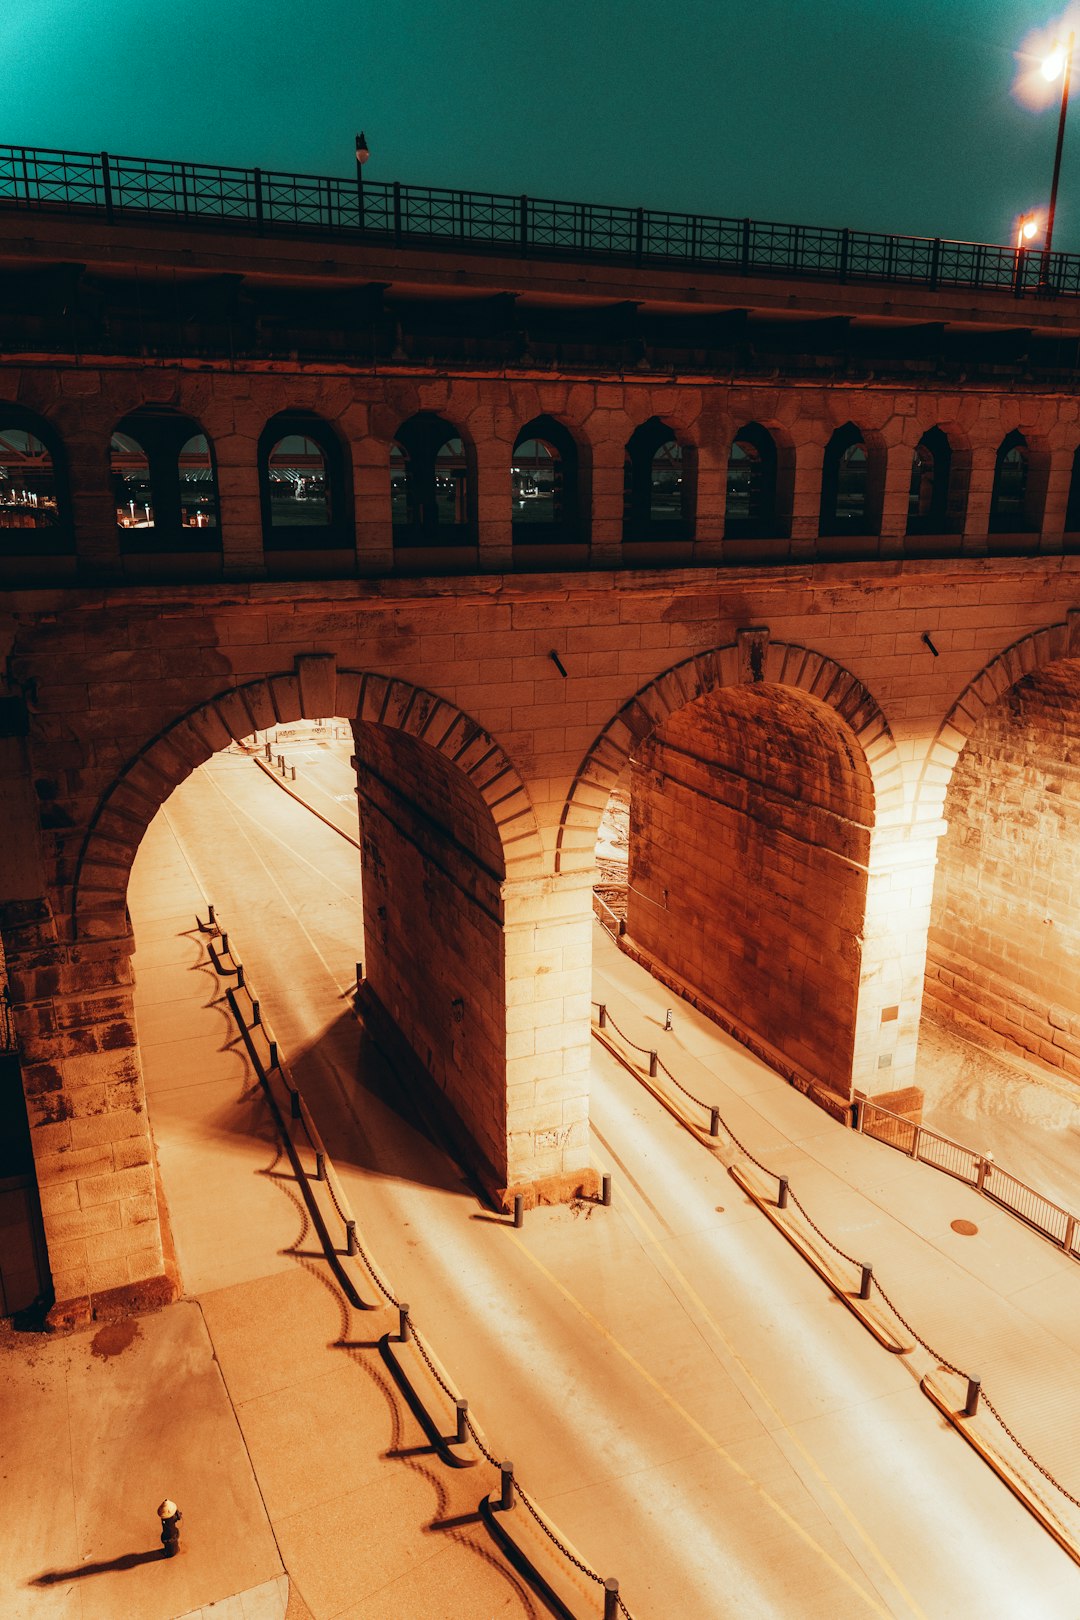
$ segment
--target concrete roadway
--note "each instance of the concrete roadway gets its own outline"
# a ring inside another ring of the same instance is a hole
[[[878,1347],[740,1192],[722,1168],[602,1050],[594,1050],[592,1112],[597,1163],[615,1174],[615,1205],[532,1211],[521,1234],[486,1213],[420,1121],[394,1109],[395,1084],[353,1018],[350,993],[359,941],[359,855],[246,759],[228,753],[195,774],[167,804],[169,823],[227,924],[319,1123],[370,1246],[502,1454],[513,1457],[521,1479],[601,1574],[617,1574],[635,1620],[707,1616],[905,1616],[1072,1620],[1080,1615],[1080,1572],[921,1397],[911,1365]],[[943,1354],[975,1369],[1074,1491],[1080,1309],[1079,1269],[952,1181],[839,1129],[703,1020],[679,1004],[665,1058],[694,1085],[706,1080],[749,1146],[788,1173],[841,1246],[866,1252]],[[597,990],[638,1041],[661,1021],[665,994],[597,932]],[[327,814],[354,828],[349,770],[327,750],[294,749],[300,781]],[[980,1238],[955,1238],[950,1216],[973,1216]]]

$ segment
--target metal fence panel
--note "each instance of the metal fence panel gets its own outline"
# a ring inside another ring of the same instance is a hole
[[[973,1185],[977,1183],[979,1165],[981,1156],[973,1150],[921,1126],[918,1141],[918,1159],[935,1167],[963,1181]]]
[[[1058,1206],[996,1165],[988,1167],[983,1190],[995,1201],[1048,1236],[1059,1245],[1064,1244],[1069,1221],[1069,1215]]]

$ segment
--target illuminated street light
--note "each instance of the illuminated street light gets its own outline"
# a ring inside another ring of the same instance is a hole
[[[355,152],[357,168],[357,186],[358,224],[362,230],[365,225],[365,210],[363,180],[363,167],[370,157],[370,152],[364,132],[360,131],[355,137]]]
[[[1023,289],[1027,245],[1039,231],[1039,220],[1036,213],[1032,212],[1020,216],[1017,222],[1016,239],[1016,257],[1014,275],[1014,291],[1018,297]]]
[[[1074,42],[1074,35],[1071,31],[1065,46],[1058,44],[1044,60],[1040,70],[1049,83],[1062,76],[1062,90],[1056,147],[1039,286],[1044,289],[1049,289],[1049,267],[1068,100]]]

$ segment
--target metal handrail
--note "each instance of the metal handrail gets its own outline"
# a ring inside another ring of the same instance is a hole
[[[1072,1257],[1080,1260],[1080,1217],[999,1166],[994,1158],[866,1099],[857,1100],[855,1106],[855,1129],[903,1152],[909,1157],[960,1179],[1048,1238]],[[943,1144],[953,1160],[947,1163],[926,1149],[932,1143]],[[971,1162],[965,1169],[964,1160]]]
[[[827,280],[1000,290],[1021,298],[1026,294],[1080,296],[1080,255],[953,240],[474,191],[160,159],[20,146],[0,146],[0,207],[104,216],[110,223],[122,218],[169,217],[188,221],[253,227],[257,233],[306,231],[419,244],[449,244],[468,250],[659,265],[690,264],[741,275],[777,274]]]

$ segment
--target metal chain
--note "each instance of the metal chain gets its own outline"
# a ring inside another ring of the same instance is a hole
[[[1009,1438],[1027,1461],[1056,1489],[1075,1507],[1080,1508],[1080,1500],[1074,1495],[1044,1467],[1022,1443],[1013,1432],[985,1391],[980,1391],[980,1398]]]
[[[812,1218],[801,1201],[789,1187],[788,1192],[788,1198],[793,1205],[797,1207],[812,1230],[839,1256],[860,1271],[863,1263],[847,1253],[831,1240]]]
[[[942,1354],[922,1336],[900,1311],[875,1276],[872,1279],[872,1285],[881,1297],[883,1302],[903,1327],[928,1354],[946,1370],[965,1380],[970,1376]]]
[[[515,1481],[517,1494],[522,1503],[540,1528],[567,1560],[589,1579],[599,1585],[603,1585],[603,1578],[588,1566],[565,1545],[545,1521],[527,1494]]]
[[[657,1066],[678,1090],[691,1101],[708,1113],[711,1113],[711,1106],[691,1092],[681,1083],[658,1056],[657,1061]]]

